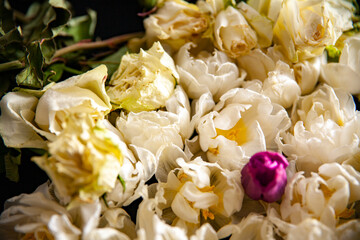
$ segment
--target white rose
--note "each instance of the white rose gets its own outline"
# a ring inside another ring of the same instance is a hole
[[[283,199],[280,205],[280,212],[283,220],[296,225],[310,218],[316,219],[331,229],[334,229],[343,222],[348,221],[355,217],[355,210],[348,206],[359,199],[359,192],[360,188],[359,179],[359,174],[352,175],[355,171],[349,165],[347,169],[336,163],[322,165],[319,174],[314,173],[309,177],[304,177],[301,172],[296,173],[290,180],[286,187]],[[351,191],[355,191],[351,199]],[[339,218],[343,219],[340,222]]]
[[[41,148],[46,149],[47,147],[46,141],[40,136],[42,136],[50,140],[54,139],[55,136],[47,131],[41,130],[34,121],[35,111],[38,101],[38,99],[30,94],[18,92],[8,92],[1,100],[0,105],[1,109],[0,124],[0,133],[7,147],[22,148],[28,147],[29,148]]]
[[[214,240],[218,239],[216,233],[212,227],[208,224],[204,224],[192,234],[187,234],[185,229],[181,227],[169,225],[156,214],[156,199],[146,199],[139,205],[138,214],[139,219],[138,222],[138,230],[137,232],[139,240],[154,239],[170,238],[176,240],[182,240],[186,239],[193,240],[206,240],[204,239]]]
[[[100,66],[83,74],[72,77],[56,84],[46,91],[39,100],[36,110],[35,119],[36,124],[44,130],[52,133],[59,134],[62,130],[62,124],[69,114],[82,112],[90,114],[95,119],[103,119],[106,114],[110,112],[111,106],[109,99],[105,91],[105,83],[107,76],[107,69],[105,65],[100,65]]]
[[[291,228],[287,235],[286,239],[291,240],[311,239],[314,240],[334,240],[336,239],[334,235],[335,235],[332,229],[323,224],[315,219],[308,218],[293,228]]]
[[[198,35],[207,30],[208,26],[208,22],[207,18],[196,5],[180,0],[167,0],[156,12],[144,20],[144,25],[146,32],[146,38],[148,42],[148,45],[152,45],[152,43],[159,40],[164,44],[168,44],[175,50],[179,49],[184,43],[195,40]]]
[[[243,239],[249,239],[270,240],[274,240],[274,236],[273,227],[270,221],[262,215],[254,213],[249,213],[246,217],[242,218],[240,222],[236,224],[230,224],[225,226],[219,231],[219,235],[224,238],[231,234],[230,240]]]
[[[176,123],[178,119],[174,114],[168,112],[161,111],[157,112],[150,112],[130,113],[127,115],[123,115],[118,118],[116,123],[117,127],[124,137],[127,143],[132,144],[147,149],[155,155],[160,146],[165,144],[172,143],[182,148],[183,144],[182,138],[180,134],[180,127]]]
[[[256,33],[250,26],[247,22],[243,15],[236,9],[230,6],[224,10],[220,11],[215,20],[214,27],[214,32],[215,46],[220,50],[228,54],[230,57],[235,58],[246,54],[257,45],[257,38]]]
[[[249,5],[244,2],[240,2],[237,6],[242,14],[246,19],[252,28],[256,31],[258,40],[258,43],[261,48],[264,48],[268,47],[272,45],[273,31],[273,24],[270,19],[262,15],[257,11]]]
[[[268,73],[268,78],[265,79],[263,83],[263,89],[262,93],[270,98],[272,102],[277,103],[284,107],[284,108],[288,108],[292,106],[294,102],[298,99],[301,93],[301,89],[295,80],[294,71],[285,63],[278,61],[274,70]]]
[[[360,92],[360,36],[352,37],[346,40],[339,59],[339,63],[328,63],[321,66],[321,76],[324,82],[325,82],[334,88],[342,89],[352,94],[359,94]]]
[[[279,142],[281,150],[291,159],[296,159],[297,169],[309,172],[313,171],[316,172],[319,166],[324,163],[336,162],[341,163],[352,156],[359,151],[359,137],[360,131],[359,118],[359,114],[355,109],[355,104],[350,94],[339,91],[334,91],[331,87],[324,85],[309,95],[300,98],[294,106],[292,114],[292,118],[293,126],[292,131],[282,134],[282,142]]]
[[[259,79],[257,80],[264,81],[268,76],[268,72],[275,70],[276,62],[261,50],[259,49],[254,49],[247,54],[239,57],[237,58],[237,62],[239,66],[245,70],[247,74],[246,78],[250,80]]]
[[[157,111],[141,112],[137,113],[131,112],[127,114],[122,113],[120,117],[116,121],[116,125],[118,129],[122,134],[127,143],[146,149],[155,155],[162,145],[173,144],[181,148],[183,147],[183,140],[189,138],[193,132],[193,128],[190,124],[190,108],[187,96],[179,85],[175,90],[175,91],[172,97],[166,101],[166,111]]]
[[[222,167],[230,169],[241,169],[251,156],[257,152],[268,150],[277,151],[277,145],[275,141],[281,131],[285,131],[290,125],[290,120],[285,109],[279,105],[271,102],[269,98],[256,92],[246,89],[232,89],[222,96],[219,103],[214,107],[213,111],[207,114],[201,118],[197,127],[197,131],[199,135],[200,144],[202,151],[207,152],[207,156],[210,161],[219,163]]]
[[[160,213],[164,213],[160,217],[173,226],[177,226],[186,229],[188,235],[192,235],[203,224],[208,223],[217,231],[221,227],[227,224],[231,221],[231,215],[241,209],[243,194],[244,196],[240,181],[240,171],[230,171],[223,169],[216,164],[209,163],[202,161],[200,157],[190,162],[186,162],[180,158],[176,161],[180,167],[170,171],[167,178],[167,182],[162,182],[158,183],[155,198],[157,200],[156,207]]]
[[[352,5],[343,1],[314,1],[310,3],[308,1],[300,0],[284,0],[278,17],[274,27],[274,42],[282,47],[283,51],[290,61],[295,63],[299,61],[318,56],[322,54],[324,49],[328,45],[333,45],[343,32],[352,28],[351,15],[352,17]]]
[[[65,208],[55,201],[47,197],[47,196],[39,190],[47,187],[45,182],[44,186],[40,186],[34,193],[28,194],[22,194],[7,200],[5,204],[5,208],[0,217],[0,234],[2,238],[7,239],[54,239],[58,240],[63,239],[76,239],[80,237],[82,233],[81,229],[72,222],[73,217]]]
[[[181,47],[175,58],[175,60],[180,77],[179,81],[180,85],[184,88],[190,98],[196,99],[206,92],[211,92],[217,102],[221,95],[227,91],[235,87],[239,87],[241,83],[246,75],[245,71],[241,70],[239,71],[238,67],[234,64],[226,54],[215,49],[212,54],[206,51],[199,52],[196,56],[191,56],[190,51],[197,46],[193,43],[188,43]]]

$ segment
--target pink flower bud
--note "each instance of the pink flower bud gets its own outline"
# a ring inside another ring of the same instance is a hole
[[[284,192],[287,181],[286,171],[285,170],[288,165],[286,158],[282,155],[278,153],[266,151],[257,153],[252,156],[249,161],[244,167],[241,172],[241,181],[246,194],[251,198],[255,200],[263,200],[267,202],[272,202],[276,201],[280,199]]]

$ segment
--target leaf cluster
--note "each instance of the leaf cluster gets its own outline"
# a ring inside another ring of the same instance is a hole
[[[73,49],[70,51],[59,51],[75,44],[92,42],[97,18],[96,12],[89,9],[87,15],[74,17],[72,12],[70,3],[64,0],[57,0],[37,1],[31,4],[25,14],[20,11],[13,8],[10,2],[5,0],[0,0],[0,72],[2,84],[0,90],[0,96],[13,89],[20,89],[24,88],[29,89],[40,90],[49,83],[58,81],[68,76],[75,74],[79,74],[91,68],[88,61],[92,63],[99,62],[102,58],[107,57],[106,54],[99,55],[95,50],[89,51],[85,48],[80,51]],[[112,49],[107,55],[114,53],[118,49]]]
[[[56,82],[63,80],[73,75],[82,73],[101,64],[107,65],[109,76],[115,71],[119,64],[122,56],[129,50],[125,47],[119,48],[119,45],[129,39],[132,35],[105,40],[93,41],[97,18],[97,13],[90,9],[85,16],[75,16],[70,3],[65,0],[43,0],[35,1],[30,5],[25,13],[13,7],[10,0],[0,0],[0,98],[10,91],[22,91],[40,97],[46,89]],[[20,165],[24,149],[8,149],[0,139],[0,174],[13,181],[19,181],[18,165]]]

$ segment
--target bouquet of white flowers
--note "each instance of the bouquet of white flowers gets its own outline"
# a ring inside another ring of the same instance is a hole
[[[145,32],[127,34],[106,40],[88,41],[93,35],[96,13],[90,9],[86,16],[72,17],[68,2],[51,0],[31,5],[26,15],[22,15],[6,2],[1,1],[0,32],[0,72],[5,83],[1,99],[0,133],[3,140],[1,166],[7,177],[14,181],[19,179],[18,164],[29,159],[45,172],[49,179],[32,193],[19,195],[8,199],[0,216],[0,239],[187,239],[194,240],[217,239],[360,239],[360,113],[356,108],[357,98],[360,94],[360,19],[357,2],[349,0],[199,0],[191,3],[183,0],[142,1],[146,10],[138,15],[143,18]]]

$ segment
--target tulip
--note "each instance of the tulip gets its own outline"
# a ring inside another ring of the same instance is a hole
[[[274,152],[264,151],[266,152],[259,152],[255,154],[251,157],[249,161],[244,167],[241,172],[242,176],[241,181],[246,194],[251,198],[255,200],[263,200],[267,202],[272,202],[276,201],[280,199],[284,192],[287,181],[287,177],[285,169],[288,165],[286,158],[282,155],[278,153]]]

